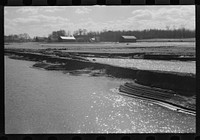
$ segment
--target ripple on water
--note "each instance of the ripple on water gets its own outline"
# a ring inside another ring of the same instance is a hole
[[[184,133],[189,132],[195,132],[195,117],[190,115],[175,112],[143,100],[119,95],[114,87],[118,87],[124,82],[128,82],[120,79],[116,79],[105,77],[98,77],[77,76],[63,75],[62,73],[53,71],[43,71],[26,67],[34,64],[26,61],[14,60],[9,59],[6,63],[6,110],[6,132],[10,133],[25,132],[38,133],[43,132],[76,133],[109,133],[119,133],[117,132],[126,133],[132,132],[130,133],[171,132],[180,132]]]
[[[186,132],[192,132],[196,131],[194,127],[195,123],[189,119],[194,117],[192,116],[175,112],[157,105],[140,99],[136,99],[123,96],[116,94],[110,93],[112,94],[104,94],[103,92],[99,92],[93,96],[94,100],[94,103],[105,108],[102,108],[96,112],[99,115],[96,118],[96,124],[101,128],[100,132],[104,131],[109,132],[131,133],[135,132],[138,133],[159,133],[166,132],[173,133],[173,132],[177,133]],[[117,90],[111,89],[110,91],[116,93]],[[104,119],[98,119],[102,117]],[[190,121],[191,123],[187,122]]]

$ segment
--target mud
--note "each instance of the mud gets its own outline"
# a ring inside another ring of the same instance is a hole
[[[140,97],[153,100],[154,101],[160,101],[164,103],[168,104],[177,109],[177,111],[180,110],[188,112],[186,111],[188,111],[194,114],[195,114],[196,108],[196,104],[195,99],[191,98],[186,98],[183,96],[178,95],[174,92],[173,91],[165,90],[157,88],[151,88],[146,86],[142,86],[134,83],[125,83],[125,84],[120,86],[119,90],[124,93]]]

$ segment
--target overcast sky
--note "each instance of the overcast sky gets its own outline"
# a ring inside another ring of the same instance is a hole
[[[112,30],[131,30],[154,29],[165,29],[168,25],[171,29],[176,28],[184,27],[188,29],[195,29],[195,6],[88,6],[74,7],[70,6],[64,7],[35,7],[22,7],[5,7],[4,14],[4,21],[5,35],[13,34],[28,33],[31,37],[38,36],[47,36],[53,31],[63,29],[67,31],[70,30],[72,34],[74,30],[80,29],[86,29],[89,31],[102,31],[103,29]]]

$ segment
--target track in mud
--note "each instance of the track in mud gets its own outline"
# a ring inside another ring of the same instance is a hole
[[[193,99],[193,102],[188,102],[188,100],[179,95],[172,91],[155,88],[152,88],[139,85],[132,83],[125,83],[125,84],[120,86],[119,91],[122,92],[120,94],[124,95],[133,96],[133,97],[145,99],[160,105],[171,109],[180,112],[188,113],[194,115],[196,115],[196,106],[195,99]],[[124,94],[122,94],[122,93],[126,93]],[[188,98],[191,99],[193,98]]]

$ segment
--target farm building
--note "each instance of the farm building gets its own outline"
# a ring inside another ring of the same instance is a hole
[[[134,36],[122,36],[119,38],[119,42],[136,42],[136,37]]]
[[[90,42],[100,42],[100,37],[96,36],[97,37],[90,38]]]
[[[43,42],[47,41],[47,37],[35,37],[34,40],[36,42]]]
[[[80,35],[76,35],[75,37],[77,42],[89,42],[89,37]]]
[[[75,42],[76,40],[76,38],[72,36],[60,36],[60,41],[65,42]]]

